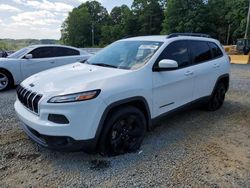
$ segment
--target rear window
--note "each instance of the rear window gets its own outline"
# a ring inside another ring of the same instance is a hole
[[[55,57],[70,56],[80,55],[80,52],[78,50],[70,49],[72,48],[59,47],[55,47],[54,49]]]
[[[207,42],[199,41],[190,41],[189,43],[193,58],[193,63],[196,64],[204,62],[213,59],[212,54],[208,45]]]
[[[218,46],[218,45],[212,42],[210,42],[208,43],[210,48],[212,52],[213,58],[217,58],[222,56],[223,54],[221,50]]]

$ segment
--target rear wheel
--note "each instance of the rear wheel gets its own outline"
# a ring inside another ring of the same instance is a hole
[[[101,136],[99,144],[99,149],[101,154],[106,155],[117,155],[136,151],[140,146],[142,142],[146,132],[146,120],[144,114],[138,109],[134,107],[130,106],[129,107],[121,108],[112,113],[111,115],[104,125],[104,129]]]
[[[0,91],[2,91],[10,88],[13,84],[12,78],[10,74],[7,72],[3,70],[0,70]]]
[[[211,98],[208,103],[207,105],[207,109],[210,111],[215,111],[217,110],[223,105],[225,97],[226,91],[225,85],[223,83],[219,83],[216,87],[214,92],[211,97]]]
[[[246,47],[244,47],[243,50],[244,55],[248,55],[250,51],[250,48]]]

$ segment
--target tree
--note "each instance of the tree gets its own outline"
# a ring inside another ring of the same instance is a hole
[[[0,41],[0,50],[6,50],[7,48],[7,47],[6,43]]]
[[[111,24],[110,25],[106,25],[102,27],[102,39],[101,43],[104,44],[108,44],[114,41],[122,38],[126,36],[131,35],[131,30],[132,24],[130,24],[132,14],[131,13],[130,9],[125,5],[123,5],[119,7],[114,7],[111,12],[110,15]]]
[[[229,43],[233,43],[237,38],[242,38],[244,33],[247,13],[248,0],[210,0],[206,1],[202,0],[168,0],[166,6],[165,13],[164,11],[165,18],[163,23],[163,27],[162,34],[166,34],[176,32],[197,32],[210,34],[211,36],[220,40],[223,44],[227,44],[227,37],[229,37]]]
[[[125,5],[118,7],[114,7],[110,13],[97,1],[88,1],[73,9],[69,14],[68,18],[63,22],[61,32],[62,35],[61,40],[62,43],[80,47],[91,46],[92,44],[92,27],[94,30],[94,45],[105,45],[126,36],[147,35],[169,34],[175,32],[188,32],[205,33],[209,34],[213,37],[218,39],[223,43],[232,43],[238,38],[243,38],[246,25],[246,20],[248,8],[248,0],[134,0],[131,9]]]
[[[205,30],[206,24],[206,12],[203,0],[168,0],[167,5],[167,7],[165,11],[165,19],[163,23],[163,28],[162,33],[165,34],[176,32],[201,32]]]
[[[222,0],[209,0],[207,6],[208,6],[208,10],[210,13],[208,16],[208,22],[210,26],[209,30],[208,30],[211,34],[213,36],[219,39],[222,43],[226,44],[227,42],[227,34],[229,30],[229,43],[233,43],[237,38],[243,38],[246,24],[246,20],[248,8],[248,0],[226,0],[228,1]]]
[[[79,7],[81,8],[74,8],[72,12],[70,12],[68,17],[65,21],[62,26],[62,31],[61,29],[62,36],[61,40],[66,44],[69,44],[73,46],[80,47],[90,46],[91,44],[91,28],[90,15],[88,12],[87,8],[83,7]]]
[[[109,24],[110,22],[108,11],[100,3],[96,1],[88,1],[79,6],[82,7],[86,7],[90,15],[90,21],[92,25],[91,26],[94,31],[94,44],[99,44],[101,40],[102,27]]]
[[[94,31],[95,39],[94,43],[98,45],[101,39],[101,30],[102,26],[108,24],[109,19],[107,10],[103,7],[102,7],[100,3],[96,1],[86,1],[88,2],[82,4],[78,7],[73,9],[69,14],[65,21],[63,22],[61,30],[61,39],[62,43],[72,45],[78,47],[82,47],[91,46],[92,44],[92,28],[94,25]]]
[[[155,0],[134,0],[133,4],[132,5],[132,11],[136,19],[137,23],[135,26],[138,26],[134,29],[137,29],[136,33],[142,35],[152,35],[159,34],[162,29],[162,22],[164,18],[163,9],[163,1]]]

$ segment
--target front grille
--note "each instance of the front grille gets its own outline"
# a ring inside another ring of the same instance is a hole
[[[32,91],[25,88],[20,85],[19,85],[16,90],[17,90],[17,96],[20,102],[27,108],[33,112],[36,112],[34,113],[38,114],[38,106],[40,99],[41,101],[42,95],[40,94],[35,93],[37,92],[32,92]]]

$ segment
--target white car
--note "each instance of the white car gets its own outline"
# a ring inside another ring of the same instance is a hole
[[[124,39],[116,42],[107,47],[88,60],[85,64],[77,63],[49,70],[32,76],[21,83],[17,90],[17,99],[14,106],[23,128],[30,138],[41,145],[55,150],[70,150],[81,149],[89,151],[98,151],[104,154],[120,154],[137,150],[140,146],[147,130],[151,128],[159,118],[184,107],[191,106],[198,102],[211,111],[219,109],[222,105],[229,86],[230,65],[229,58],[218,41],[201,34],[172,34],[168,36],[149,36]]]
[[[22,49],[10,55],[6,58],[0,58],[0,91],[10,88],[13,85],[17,85],[23,81],[26,78],[36,73],[52,68],[72,63],[79,61],[83,61],[87,59],[92,55],[82,50],[73,47],[58,45],[34,45]]]

